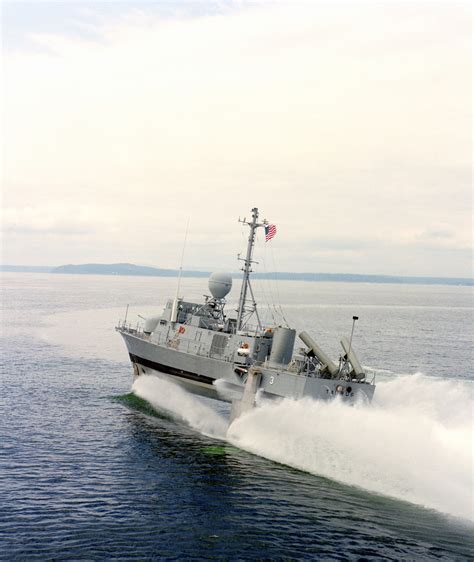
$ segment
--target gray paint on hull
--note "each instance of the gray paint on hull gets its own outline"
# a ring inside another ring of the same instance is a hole
[[[366,383],[346,382],[336,379],[324,379],[262,366],[258,366],[262,374],[260,387],[265,393],[274,397],[284,397],[296,399],[307,397],[326,400],[339,397],[346,402],[353,403],[360,399],[371,401],[375,386]],[[192,355],[184,352],[151,342],[140,337],[121,331],[129,352],[132,356],[162,365],[179,371],[191,373],[207,379],[222,380],[243,389],[246,377],[241,377],[234,372],[236,365],[231,362],[203,356]],[[194,392],[218,399],[224,400],[210,385],[207,389],[201,384],[195,384],[191,381],[171,374],[162,373],[155,369],[150,369],[150,374],[158,373],[162,379],[167,377]],[[338,392],[337,387],[345,388],[343,392]]]

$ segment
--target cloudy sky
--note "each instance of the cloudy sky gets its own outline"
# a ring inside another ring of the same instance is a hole
[[[170,2],[7,2],[2,3],[3,69],[2,264],[44,265],[92,262],[127,262],[177,268],[188,218],[189,230],[184,267],[237,269],[236,254],[244,247],[246,230],[236,222],[255,206],[279,229],[276,237],[266,245],[259,238],[258,251],[266,257],[271,246],[272,261],[280,271],[342,272],[470,277],[472,270],[472,164],[471,115],[472,31],[470,3],[442,2]]]

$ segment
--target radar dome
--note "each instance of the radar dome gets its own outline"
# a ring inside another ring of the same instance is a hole
[[[227,273],[215,272],[210,276],[209,281],[209,289],[213,297],[217,299],[221,299],[225,297],[230,291],[232,286],[232,279],[231,275]]]

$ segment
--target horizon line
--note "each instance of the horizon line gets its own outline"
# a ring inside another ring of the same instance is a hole
[[[324,272],[287,271],[274,271],[270,272],[254,272],[253,277],[261,276],[282,275],[301,276],[306,275],[310,276],[312,275],[365,277],[373,277],[391,279],[424,279],[468,282],[474,285],[474,281],[472,277],[453,276],[448,277],[436,275],[390,274],[374,273]],[[31,265],[0,264],[0,272],[21,272],[30,273],[37,272],[52,273],[57,269],[68,267],[101,266],[109,267],[118,266],[131,266],[135,268],[152,270],[178,274],[180,268],[164,268],[153,266],[143,265],[139,265],[128,262],[115,262],[111,263],[89,262],[90,263],[72,264],[63,264],[59,266],[43,265],[39,266]],[[187,270],[183,268],[182,273],[193,274],[198,275],[211,274],[212,272],[205,269],[200,270],[194,269]],[[232,275],[241,275],[240,270],[228,271]],[[65,273],[76,274],[73,272],[63,272]],[[134,275],[140,276],[138,272]],[[93,274],[102,274],[100,273],[90,273]],[[61,273],[60,270],[55,273]]]

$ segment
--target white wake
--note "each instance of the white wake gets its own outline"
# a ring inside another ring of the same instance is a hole
[[[169,381],[153,376],[141,375],[133,384],[132,391],[139,397],[145,400],[158,410],[164,411],[184,422],[197,431],[205,435],[218,438],[225,438],[228,423],[226,419],[212,408],[195,396]]]
[[[374,492],[408,501],[473,521],[473,472],[472,383],[413,375],[400,377],[378,384],[372,406],[348,407],[336,401],[328,403],[308,399],[297,401],[287,399],[277,403],[264,402],[257,408],[235,421],[226,432],[227,421],[210,406],[176,386],[153,377],[140,377],[134,386],[134,392],[159,408],[169,410],[197,430],[209,435],[226,439],[235,446],[284,464]]]

